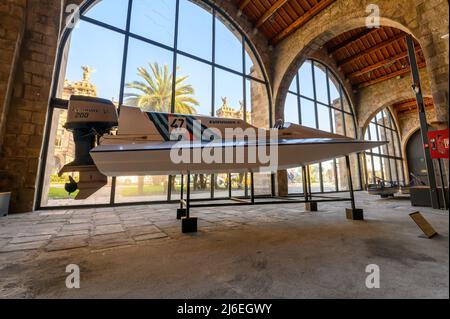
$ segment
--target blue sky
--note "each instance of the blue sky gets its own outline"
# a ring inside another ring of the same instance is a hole
[[[123,56],[124,36],[120,34],[87,22],[81,21],[72,33],[66,75],[68,81],[76,81],[82,78],[81,65],[87,65],[96,70],[91,77],[91,81],[97,85],[99,97],[119,99],[121,71]],[[134,0],[130,29],[132,33],[157,41],[171,47],[174,45],[175,7],[175,0]],[[178,49],[210,61],[212,60],[212,17],[211,13],[187,0],[181,0],[180,5]],[[178,75],[189,76],[187,82],[194,87],[196,99],[201,103],[197,110],[201,114],[209,114],[211,109],[211,91],[212,82],[210,65],[179,55],[178,60]],[[161,65],[167,64],[172,70],[173,60],[173,53],[168,50],[131,38],[129,44],[126,74],[126,83],[138,80],[137,68],[156,61]],[[242,72],[242,43],[220,20],[216,18],[216,63],[237,71]],[[229,72],[216,69],[216,98],[214,102],[216,109],[222,105],[221,97],[227,96],[232,107],[239,108],[239,101],[243,101],[243,82],[241,77]],[[85,15],[123,30],[126,25],[127,0],[103,0]],[[248,73],[253,63],[248,54],[246,60]]]
[[[81,80],[82,76],[81,65],[87,65],[96,70],[91,77],[91,81],[96,84],[99,96],[103,98],[119,100],[124,42],[124,35],[98,26],[82,20],[72,34],[66,74],[66,78],[71,81]],[[215,101],[212,100],[212,73],[211,66],[182,55],[177,55],[178,76],[189,76],[187,83],[193,86],[196,98],[200,104],[196,109],[199,114],[210,115],[212,101],[213,102],[216,110],[222,105],[222,97],[227,97],[230,105],[238,110],[243,99],[243,82],[242,77],[216,67],[215,90]],[[134,0],[130,28],[131,32],[164,44],[170,47],[174,47],[175,9],[176,0]],[[186,0],[180,0],[178,49],[212,62],[212,14],[207,10]],[[137,75],[137,68],[156,62],[160,65],[168,65],[171,71],[173,66],[173,52],[130,37],[125,78],[125,82],[129,83],[140,79]],[[220,19],[216,17],[216,63],[237,71],[242,72],[242,44],[239,35],[235,35]],[[128,0],[102,0],[85,15],[118,28],[125,29]],[[316,123],[314,105],[311,101],[301,98],[303,125],[314,127],[318,124],[320,129],[331,130],[328,109],[319,107],[319,123]],[[313,98],[314,94],[311,62],[307,61],[303,64],[298,73],[301,95]],[[314,70],[317,86],[316,90],[317,100],[328,104],[328,96],[325,71],[315,65]],[[288,94],[286,101],[285,117],[287,121],[298,123],[297,95]],[[332,100],[340,96],[338,90],[332,83],[330,90]],[[248,74],[254,62],[246,53],[246,73]],[[250,88],[248,80],[247,89],[247,109],[251,110]],[[295,77],[289,89],[297,94],[297,85]],[[128,88],[124,92],[132,92]]]

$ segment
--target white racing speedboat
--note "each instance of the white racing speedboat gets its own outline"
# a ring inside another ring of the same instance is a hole
[[[387,143],[357,140],[289,123],[278,122],[274,128],[269,130],[258,129],[242,120],[210,117],[150,112],[143,112],[138,108],[121,106],[119,118],[113,102],[95,98],[74,96],[70,99],[66,127],[73,132],[76,149],[76,160],[65,166],[59,173],[80,172],[79,183],[72,180],[65,188],[70,192],[80,189],[76,199],[85,199],[105,185],[109,176],[172,175],[194,173],[205,173],[273,172],[327,160],[374,148]]]

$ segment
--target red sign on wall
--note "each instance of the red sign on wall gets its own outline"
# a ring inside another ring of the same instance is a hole
[[[428,132],[429,144],[432,159],[449,159],[449,129],[445,129],[447,130],[432,131]]]

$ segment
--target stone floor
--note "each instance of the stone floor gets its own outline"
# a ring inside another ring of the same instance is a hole
[[[418,210],[411,207],[408,200],[400,198],[383,200],[361,192],[356,194],[358,206],[365,209],[366,220],[362,222],[345,220],[344,208],[349,204],[343,202],[319,204],[319,212],[305,212],[303,205],[291,204],[193,209],[193,215],[199,217],[199,234],[181,235],[180,222],[175,219],[176,205],[141,206],[94,209],[45,211],[0,218],[0,298],[59,298],[102,297],[125,298],[133,297],[166,298],[228,297],[233,298],[384,298],[403,297],[448,298],[449,266],[448,243],[448,212],[424,208],[419,209],[441,234],[432,240],[426,239],[407,214]],[[374,263],[380,266],[382,273],[382,289],[369,290],[365,286],[365,266]],[[82,289],[70,290],[65,287],[65,266],[74,263],[81,266]]]

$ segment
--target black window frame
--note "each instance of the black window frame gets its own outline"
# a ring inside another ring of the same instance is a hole
[[[174,0],[176,4],[174,39],[173,47],[131,32],[130,30],[133,6],[133,0],[123,0],[128,2],[128,8],[125,29],[119,28],[98,20],[89,17],[85,15],[91,8],[98,4],[99,0],[90,0],[83,3],[79,9],[79,17],[80,21],[86,22],[123,35],[124,39],[123,57],[121,73],[119,99],[119,110],[124,101],[126,76],[126,70],[128,57],[129,39],[135,39],[167,50],[173,53],[173,81],[176,82],[177,64],[177,56],[181,55],[211,66],[212,89],[211,110],[211,115],[215,117],[215,89],[216,69],[220,69],[242,77],[243,81],[243,93],[244,121],[247,117],[248,108],[246,95],[248,82],[253,81],[265,85],[268,99],[268,117],[269,127],[273,126],[272,104],[272,95],[268,75],[256,49],[243,30],[225,11],[209,0],[189,0],[194,4],[211,8],[212,28],[212,60],[209,61],[178,49],[178,36],[180,0]],[[35,209],[53,209],[55,206],[43,206],[42,201],[44,188],[46,169],[53,115],[55,109],[66,110],[68,106],[51,103],[57,96],[64,56],[64,50],[74,28],[67,28],[62,32],[59,42],[50,101],[47,114],[44,141],[41,156],[37,191],[35,202]],[[216,46],[216,17],[227,22],[238,34],[237,40],[241,42],[242,48],[242,72],[217,64],[215,60]],[[112,178],[110,197],[109,203],[103,204],[83,204],[62,206],[67,208],[109,207],[131,205],[167,203],[173,202],[172,198],[171,180],[174,176],[169,176],[167,186],[167,201],[154,201],[122,203],[116,202],[116,177]],[[246,74],[246,47],[250,50],[249,54],[257,60],[252,62],[261,70],[262,79]],[[171,111],[174,114],[175,100],[175,82],[172,86]],[[210,175],[211,199],[214,199],[214,182],[215,178],[214,174]],[[273,196],[275,192],[275,177],[272,173],[270,188]],[[247,186],[244,192],[248,193]],[[228,176],[230,181],[230,173]]]

